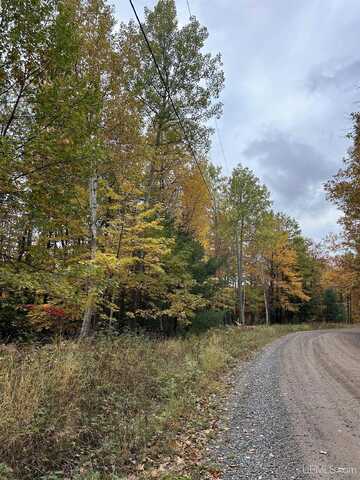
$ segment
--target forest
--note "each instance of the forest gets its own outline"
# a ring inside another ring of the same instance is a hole
[[[221,54],[210,53],[207,29],[192,14],[186,22],[179,20],[175,0],[158,0],[152,9],[134,10],[133,20],[121,23],[106,0],[1,0],[0,7],[0,480],[219,480],[219,469],[207,462],[209,441],[218,426],[219,406],[230,385],[228,374],[231,368],[277,338],[290,333],[355,323],[360,320],[360,113],[352,114],[351,146],[338,173],[323,186],[328,199],[339,209],[341,232],[318,242],[304,236],[297,220],[275,208],[270,190],[245,163],[231,157],[232,172],[226,176],[211,152],[217,123],[223,114],[224,68]]]
[[[344,225],[350,248],[338,255],[304,237],[296,220],[273,210],[269,189],[247,167],[239,164],[228,178],[209,159],[214,121],[222,115],[221,93],[225,85],[221,55],[206,53],[207,30],[194,16],[184,25],[179,25],[174,0],[159,0],[153,10],[146,9],[143,27],[149,46],[136,22],[116,24],[111,7],[103,0],[38,0],[31,2],[4,0],[1,17],[0,116],[1,133],[0,214],[0,334],[4,341],[65,335],[86,337],[96,331],[116,334],[126,330],[141,330],[165,336],[188,330],[194,318],[201,312],[217,312],[220,322],[246,324],[352,320],[351,302],[356,301],[356,230],[354,181],[344,179],[357,176],[357,139],[346,169],[327,185],[329,196],[345,210]],[[359,120],[355,115],[355,137]]]

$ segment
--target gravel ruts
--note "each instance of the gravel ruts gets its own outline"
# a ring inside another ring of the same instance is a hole
[[[239,367],[233,374],[234,387],[228,403],[226,417],[219,436],[210,448],[210,458],[222,468],[224,480],[246,479],[251,480],[288,480],[304,478],[302,474],[302,468],[303,464],[295,438],[288,421],[288,413],[280,389],[280,366],[279,349],[284,339],[280,339],[262,351],[254,360]]]
[[[232,375],[233,390],[227,403],[227,413],[221,421],[219,436],[209,448],[209,460],[221,466],[223,480],[243,479],[252,480],[335,479],[360,479],[360,329],[354,328],[342,330],[324,330],[290,334],[276,341],[257,355],[255,359],[239,367]]]

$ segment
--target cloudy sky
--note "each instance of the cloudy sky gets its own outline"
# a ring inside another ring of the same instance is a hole
[[[222,53],[226,78],[226,86],[222,98],[224,105],[224,116],[218,123],[227,159],[223,158],[217,137],[215,137],[212,153],[213,162],[222,166],[227,175],[238,162],[253,169],[260,178],[271,190],[275,207],[297,218],[305,234],[317,239],[337,230],[338,211],[326,201],[322,184],[338,170],[350,143],[344,136],[351,130],[350,113],[358,108],[360,79],[360,52],[358,46],[360,18],[360,0],[188,0],[191,11],[209,30],[208,50]],[[116,16],[123,21],[132,17],[127,0],[115,0]],[[176,0],[180,19],[184,23],[189,15],[186,0]],[[152,0],[134,0],[142,19],[144,6],[152,7],[156,2]]]

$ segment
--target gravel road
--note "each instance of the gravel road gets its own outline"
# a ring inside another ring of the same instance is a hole
[[[276,341],[264,350],[252,361],[240,367],[233,374],[232,382],[234,386],[226,410],[219,435],[209,450],[209,458],[221,467],[223,480],[245,479],[250,480],[339,479],[360,479],[360,329],[305,332],[291,334]]]

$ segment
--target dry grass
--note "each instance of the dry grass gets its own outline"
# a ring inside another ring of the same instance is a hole
[[[240,358],[244,358],[274,339],[291,331],[310,328],[306,326],[275,326],[250,329],[231,328],[211,331],[204,335],[185,339],[174,339],[160,342],[130,335],[110,340],[103,339],[91,344],[70,342],[38,348],[25,348],[19,351],[1,352],[0,357],[0,478],[21,480],[48,479],[109,479],[124,478],[141,465],[141,469],[154,471],[157,462],[165,454],[171,459],[176,451],[176,438],[205,414],[199,408],[220,386],[222,373]],[[139,472],[133,478],[141,477]]]

